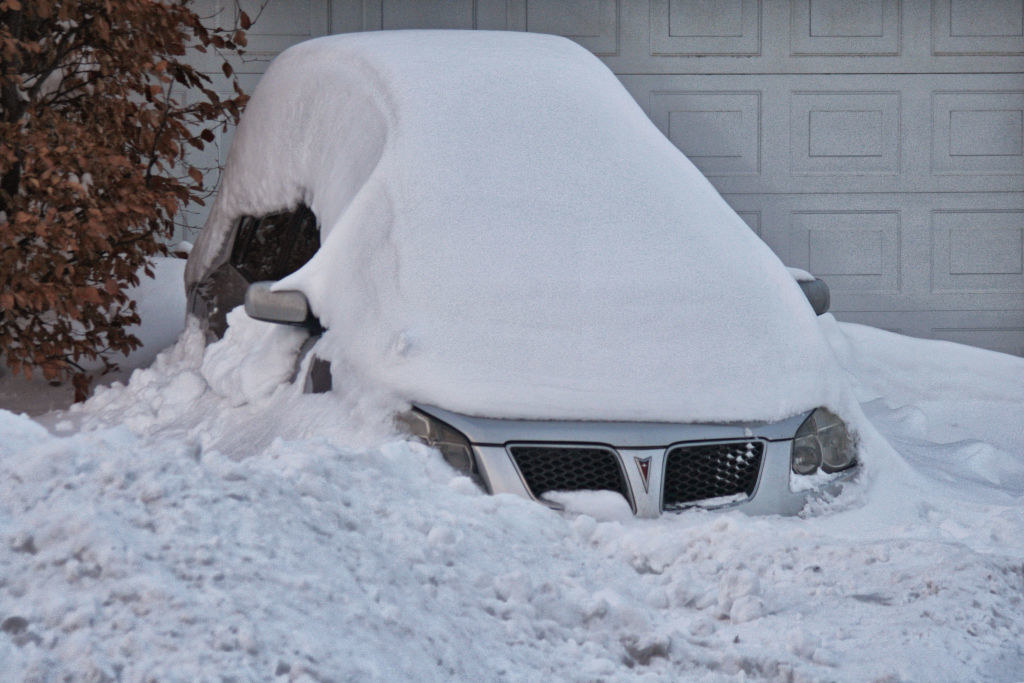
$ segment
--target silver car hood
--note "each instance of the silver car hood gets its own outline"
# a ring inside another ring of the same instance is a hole
[[[607,444],[619,448],[658,448],[677,443],[693,441],[712,441],[737,438],[748,438],[772,441],[791,439],[811,411],[803,412],[778,422],[750,422],[691,424],[652,422],[502,419],[470,416],[450,411],[434,406],[415,404],[417,408],[446,423],[460,432],[476,445],[499,445],[517,441],[589,443]]]

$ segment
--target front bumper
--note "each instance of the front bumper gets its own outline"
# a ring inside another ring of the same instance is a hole
[[[811,411],[774,423],[685,424],[656,423],[512,420],[472,417],[429,406],[416,406],[422,411],[446,423],[466,436],[472,446],[478,474],[491,493],[510,493],[553,505],[535,495],[512,454],[511,446],[544,444],[560,447],[594,447],[612,452],[625,478],[625,496],[638,517],[656,517],[666,510],[664,495],[667,458],[670,451],[677,447],[739,440],[762,443],[763,447],[756,483],[750,493],[730,498],[726,503],[719,499],[697,500],[686,507],[739,509],[752,514],[797,514],[810,498],[824,489],[794,490],[790,461],[793,436]],[[831,476],[825,489],[833,493],[856,471],[856,467]]]

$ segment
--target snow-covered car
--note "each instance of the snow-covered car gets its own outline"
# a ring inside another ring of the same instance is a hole
[[[792,275],[683,154],[661,134],[608,69],[587,51],[562,37],[507,32],[399,31],[330,36],[298,45],[277,56],[258,86],[237,129],[215,204],[185,269],[190,311],[215,339],[224,332],[226,313],[244,301],[250,317],[308,328],[298,380],[315,393],[339,386],[372,386],[404,401],[399,422],[491,493],[511,493],[551,502],[563,491],[606,490],[620,494],[638,516],[693,507],[731,506],[758,513],[796,513],[812,491],[832,486],[856,471],[856,439],[843,421],[843,381],[815,317],[829,306],[823,282]]]

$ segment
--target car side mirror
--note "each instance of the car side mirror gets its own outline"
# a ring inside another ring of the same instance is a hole
[[[816,279],[798,281],[798,284],[818,317],[829,311],[830,306],[830,291],[828,286],[822,279],[814,278]]]
[[[252,318],[263,321],[305,327],[311,330],[321,330],[319,321],[313,316],[306,298],[302,292],[293,290],[271,291],[276,281],[259,281],[249,285],[246,291],[244,302],[245,312]]]

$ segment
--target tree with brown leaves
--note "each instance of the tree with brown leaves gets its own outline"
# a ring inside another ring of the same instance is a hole
[[[151,276],[152,257],[166,253],[166,240],[173,234],[175,214],[189,202],[203,202],[203,174],[186,159],[186,152],[214,141],[215,127],[237,122],[245,97],[233,79],[234,96],[223,100],[212,88],[211,79],[186,61],[187,49],[216,55],[226,76],[233,77],[227,57],[244,46],[248,17],[238,14],[240,27],[208,29],[184,0],[0,0],[0,352],[9,367],[30,377],[36,370],[49,380],[72,379],[78,401],[87,395],[90,379],[80,363],[84,359],[101,361],[105,370],[115,368],[108,355],[137,349],[141,342],[125,329],[140,320],[126,290],[138,284],[139,269]]]

